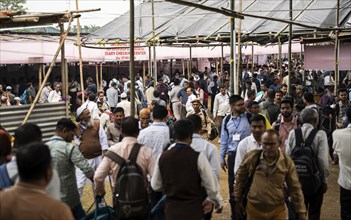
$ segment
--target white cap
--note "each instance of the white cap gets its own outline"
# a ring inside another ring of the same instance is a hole
[[[127,94],[126,93],[122,93],[121,96],[122,100],[123,99],[127,98]]]

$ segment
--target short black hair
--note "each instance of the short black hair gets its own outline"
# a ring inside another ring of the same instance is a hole
[[[202,128],[202,122],[201,117],[195,114],[191,114],[193,115],[188,115],[190,116],[186,117],[186,119],[191,121],[193,125],[193,133],[198,133]]]
[[[160,97],[161,93],[159,90],[154,90],[153,94],[155,98],[156,98]]]
[[[263,122],[266,127],[266,120],[264,116],[260,114],[256,114],[258,115],[252,115],[252,116],[249,121],[250,124],[252,124],[252,122],[264,121]]]
[[[127,117],[123,119],[121,123],[121,128],[122,134],[124,134],[126,136],[138,136],[139,132],[139,124],[138,120],[133,117]]]
[[[153,118],[156,119],[163,119],[167,117],[168,113],[167,108],[165,106],[161,105],[155,105],[154,109],[153,110]]]
[[[40,127],[33,123],[25,123],[17,128],[14,133],[15,139],[14,146],[17,148],[21,147],[30,143],[37,142],[41,142],[42,140],[42,133]]]
[[[287,84],[283,83],[282,85],[281,83],[281,87],[288,87]]]
[[[347,89],[345,88],[341,88],[337,91],[337,95],[338,95],[342,92],[343,92],[347,93]]]
[[[254,101],[250,102],[247,106],[247,108],[250,108],[254,105],[258,105],[260,104],[256,101]]]
[[[124,109],[121,107],[117,107],[113,110],[113,114],[115,114],[119,112],[122,112],[124,115]]]
[[[273,89],[269,89],[268,88],[267,93],[268,98],[273,99],[275,98],[276,91]]]
[[[74,131],[76,128],[76,126],[72,120],[67,118],[63,118],[61,119],[57,122],[56,129],[58,131],[63,131],[63,129],[65,129],[69,131]]]
[[[293,103],[290,99],[286,98],[285,98],[280,102],[280,106],[281,108],[282,104],[289,104],[292,109],[293,107]]]
[[[51,158],[50,151],[47,145],[40,143],[32,143],[19,148],[16,154],[16,159],[20,180],[25,182],[39,180],[47,176],[47,172],[50,167],[51,169]]]
[[[95,101],[96,97],[96,94],[92,92],[88,95],[89,101]]]
[[[230,105],[234,104],[239,101],[244,100],[241,96],[237,95],[234,95],[230,96],[230,97],[229,101]]]
[[[191,138],[193,134],[193,124],[190,120],[184,119],[177,121],[174,126],[174,136],[177,140],[182,141],[188,139],[186,138]]]
[[[307,92],[303,94],[304,99],[309,103],[314,103],[314,96],[311,92]]]
[[[173,82],[175,86],[180,84],[180,80],[177,78],[176,77],[173,81]]]
[[[275,92],[275,96],[277,93],[281,93],[279,94],[283,95],[283,92],[280,90],[279,90]]]

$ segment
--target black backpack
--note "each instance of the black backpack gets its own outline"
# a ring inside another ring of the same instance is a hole
[[[299,180],[301,184],[304,195],[312,195],[316,193],[319,189],[322,183],[322,179],[317,165],[315,152],[313,151],[312,146],[313,141],[319,129],[313,129],[308,136],[305,141],[303,139],[301,127],[294,130],[296,139],[296,144],[292,150],[291,157],[295,164],[297,173],[299,177]]]
[[[120,168],[117,176],[114,190],[113,195],[113,205],[115,209],[118,218],[144,218],[148,215],[149,207],[149,200],[148,193],[145,181],[141,168],[137,165],[136,161],[141,145],[136,142],[132,148],[131,152],[129,156],[128,160],[126,160],[115,153],[111,151],[107,151],[105,156],[109,158],[120,166]]]

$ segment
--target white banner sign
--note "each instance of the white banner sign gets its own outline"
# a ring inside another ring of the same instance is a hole
[[[116,44],[111,46],[115,47],[119,47],[121,48],[107,49],[105,51],[105,61],[129,61],[130,57],[130,53],[129,44]],[[135,61],[149,60],[148,59],[148,48],[146,47],[141,47],[139,46],[144,46],[140,43],[135,43],[134,53],[134,57]]]

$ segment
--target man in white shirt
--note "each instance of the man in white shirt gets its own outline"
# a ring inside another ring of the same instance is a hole
[[[44,103],[48,102],[48,98],[50,93],[52,90],[52,89],[49,82],[47,82],[45,87],[43,89],[41,93],[40,100],[39,98],[39,103]]]
[[[149,103],[149,106],[154,98],[153,92],[155,91],[154,84],[154,82],[151,82],[149,87],[145,92],[146,97],[148,105]]]
[[[106,92],[107,100],[112,112],[114,112],[112,111],[116,108],[118,101],[118,91],[116,87],[117,87],[117,85],[114,81],[113,83],[112,81],[111,86]]]
[[[220,89],[220,93],[218,93],[215,97],[214,101],[213,114],[213,118],[217,127],[220,135],[221,133],[221,127],[223,119],[226,115],[230,114],[229,96],[226,92],[225,86],[221,84]]]
[[[91,119],[100,121],[99,112],[99,111],[96,101],[95,103],[96,97],[95,93],[90,93],[88,96],[88,100],[82,105],[83,107],[88,109],[90,111]]]
[[[257,114],[259,115],[254,115],[249,119],[251,131],[251,135],[247,137],[241,141],[240,142],[238,146],[236,155],[235,160],[235,161],[234,171],[235,175],[240,166],[243,160],[246,153],[252,150],[261,148],[261,138],[266,129],[266,120],[264,116]]]
[[[62,98],[61,97],[61,84],[57,84],[55,88],[55,90],[51,91],[49,94],[48,98],[48,102],[51,103],[60,102]]]
[[[124,110],[125,117],[129,117],[131,113],[130,105],[131,105],[127,98],[127,94],[126,93],[122,93],[121,96],[121,102],[117,104],[116,108],[117,107],[122,107]]]
[[[346,115],[348,119],[349,123],[347,127],[348,128],[338,129],[333,132],[333,143],[334,153],[338,154],[340,171],[339,174],[338,183],[340,186],[340,195],[341,215],[341,219],[351,219],[351,209],[350,211],[351,203],[351,145],[350,147],[351,139],[351,106],[346,111]]]
[[[177,96],[178,93],[181,88],[179,85],[180,84],[180,80],[176,78],[175,78],[173,82],[174,82],[174,86],[170,92],[168,94],[170,98],[172,107],[172,109],[174,116],[177,119],[175,120],[180,120],[181,116],[181,112],[182,104],[178,97]]]

